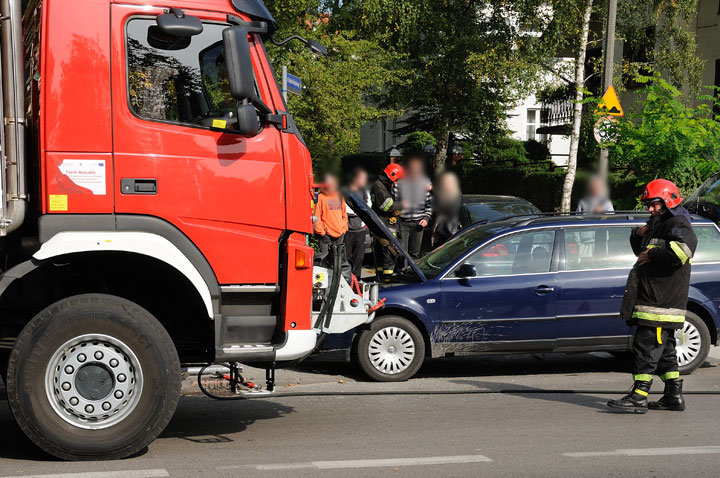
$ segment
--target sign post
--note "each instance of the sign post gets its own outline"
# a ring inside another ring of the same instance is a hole
[[[300,78],[287,72],[287,66],[283,65],[282,70],[281,93],[285,102],[287,103],[287,93],[289,92],[295,94],[299,96],[302,94],[302,82]]]

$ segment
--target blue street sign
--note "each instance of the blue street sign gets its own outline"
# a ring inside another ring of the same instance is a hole
[[[302,95],[302,83],[300,78],[296,76],[292,75],[288,73],[287,76],[287,91],[288,91],[297,95]]]

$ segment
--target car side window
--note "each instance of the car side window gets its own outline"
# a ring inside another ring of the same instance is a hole
[[[693,259],[693,263],[712,262],[720,262],[720,231],[713,225],[705,225],[703,226],[695,226],[693,229],[698,240],[697,247]]]
[[[194,127],[233,130],[237,123],[237,101],[231,97],[225,59],[222,32],[228,25],[203,23],[203,33],[190,37],[176,37],[163,34],[157,26],[155,20],[136,18],[129,21],[126,27],[127,39],[128,85],[130,109],[139,117],[150,120],[177,123]]]
[[[565,241],[565,270],[579,270],[632,267],[636,260],[629,241],[631,227],[579,227],[565,229],[564,233]]]
[[[550,268],[555,234],[555,230],[544,230],[521,233],[505,236],[486,245],[471,255],[465,262],[475,266],[477,276],[492,276],[549,272]]]

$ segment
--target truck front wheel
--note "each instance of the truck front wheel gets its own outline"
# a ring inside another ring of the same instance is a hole
[[[16,421],[27,436],[42,449],[59,458],[73,460],[119,459],[129,456],[143,449],[161,433],[172,417],[180,396],[180,365],[176,349],[166,330],[149,312],[128,300],[101,294],[85,294],[64,299],[44,309],[28,323],[19,336],[10,356],[6,384],[9,404]]]

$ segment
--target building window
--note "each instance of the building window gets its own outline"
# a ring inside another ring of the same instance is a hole
[[[527,109],[526,134],[526,140],[533,140],[541,142],[547,142],[547,135],[543,134],[537,134],[536,131],[538,127],[542,126],[540,122],[541,118],[540,109]]]

